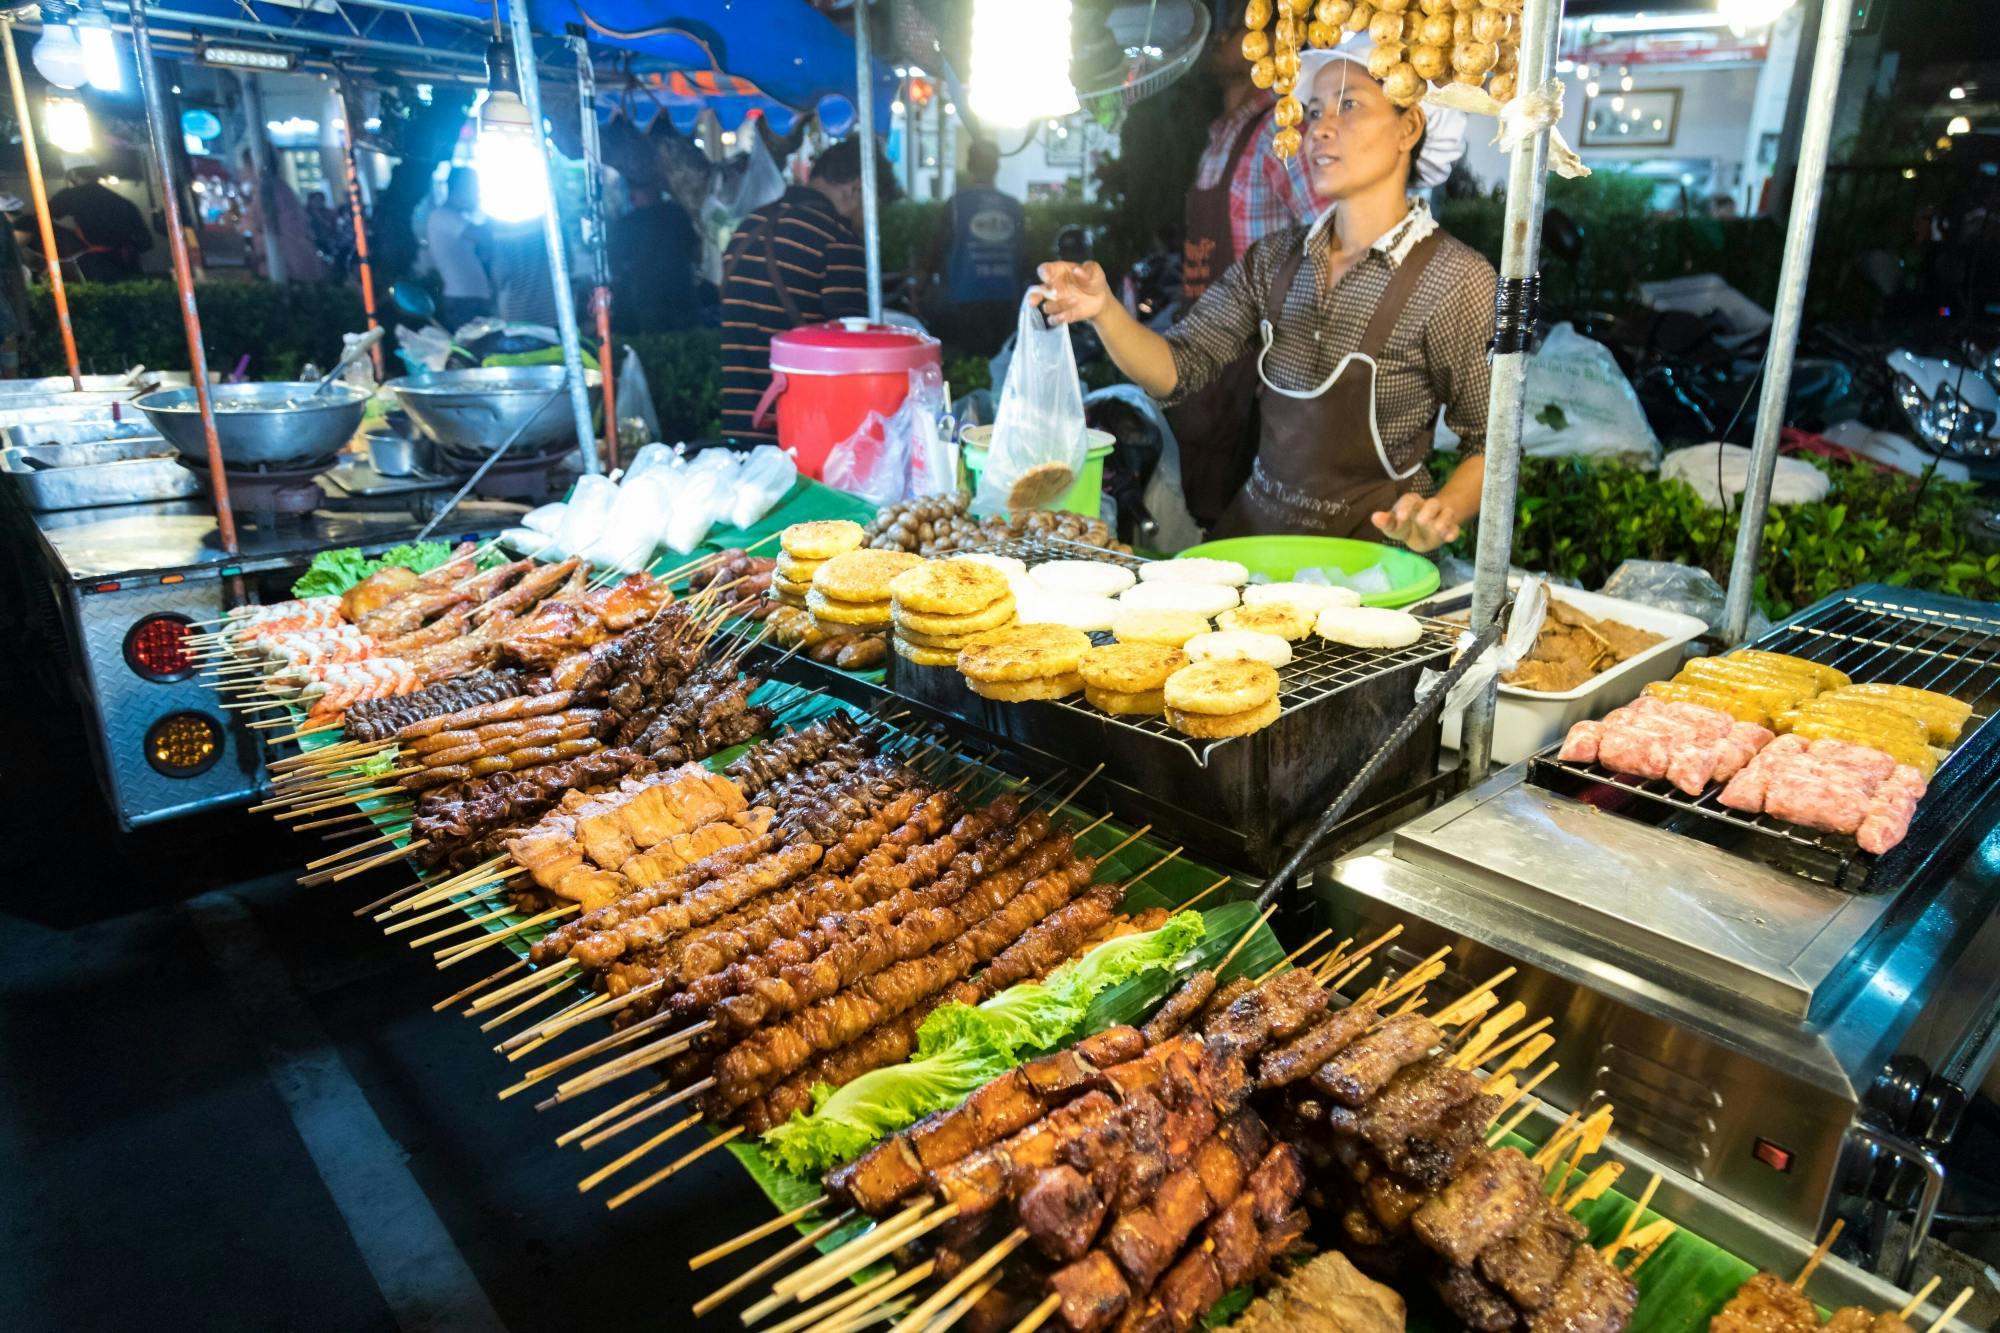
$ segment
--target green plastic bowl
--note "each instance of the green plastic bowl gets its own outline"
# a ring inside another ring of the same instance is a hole
[[[1274,535],[1225,539],[1195,546],[1180,552],[1176,558],[1200,557],[1233,560],[1273,581],[1290,581],[1300,569],[1335,567],[1351,575],[1382,564],[1391,583],[1390,591],[1363,596],[1365,605],[1395,608],[1417,602],[1438,590],[1442,579],[1434,563],[1402,548],[1368,541],[1322,537]]]

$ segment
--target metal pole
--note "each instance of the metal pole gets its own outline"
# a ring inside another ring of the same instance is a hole
[[[159,73],[155,65],[142,0],[133,0],[129,12],[136,72],[146,112],[150,140],[160,177],[164,220],[189,356],[191,380],[201,421],[213,502],[223,551],[232,556],[239,552],[234,518],[209,389],[203,337],[195,298],[193,277],[174,172],[173,146],[161,98]]]
[[[582,362],[580,337],[558,209],[555,149],[544,129],[537,60],[525,0],[510,0],[508,6],[510,31],[523,99],[542,150],[547,196],[543,227],[552,275],[559,332],[579,451],[586,474],[602,472],[590,416],[589,392]]]
[[[11,18],[0,24],[0,41],[5,45],[5,62],[22,137],[23,154],[47,268],[50,288],[69,373],[75,391],[82,391],[80,365],[48,200],[38,152],[37,141],[15,45],[15,24]]]
[[[574,35],[567,39],[576,59],[585,187],[584,242],[591,261],[593,285],[591,304],[599,345],[604,459],[607,469],[618,466],[617,420],[610,322],[612,294],[608,262],[608,233],[604,208],[602,155],[596,114],[594,69],[585,39]]]
[[[237,75],[246,122],[246,138],[252,162],[259,218],[259,240],[266,264],[265,277],[272,282],[283,282],[289,278],[279,244],[273,206],[275,170],[265,129],[265,118],[257,75],[246,72]]]
[[[364,216],[355,123],[360,107],[343,74],[339,83],[341,107],[340,128],[346,189],[354,234],[357,274],[368,330],[372,332],[380,327],[377,310]],[[384,378],[384,351],[379,338],[370,350],[375,377],[379,384]]]
[[[1471,624],[1486,625],[1505,602],[1520,475],[1522,423],[1527,355],[1523,338],[1507,339],[1509,329],[1496,330],[1504,341],[1492,358],[1485,458]],[[1549,139],[1545,130],[1510,155],[1499,280],[1503,306],[1532,321],[1532,301],[1524,299],[1537,271]],[[1557,51],[1562,0],[1528,0],[1524,8],[1519,88],[1537,88],[1550,77]],[[1461,759],[1471,782],[1481,781],[1489,770],[1497,688],[1491,683],[1467,708],[1462,727]]]
[[[875,169],[875,129],[872,68],[867,0],[855,0],[853,7],[857,81],[857,133],[861,141],[861,174],[865,275],[869,321],[879,323],[882,317],[878,184]]]
[[[1841,74],[1849,36],[1848,5],[1842,0],[1824,0],[1800,145],[1796,181],[1792,194],[1772,328],[1769,337],[1749,472],[1739,514],[1739,526],[1726,597],[1722,635],[1726,642],[1737,643],[1746,636],[1758,563],[1799,334]]]

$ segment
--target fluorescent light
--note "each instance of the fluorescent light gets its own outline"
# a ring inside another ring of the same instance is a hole
[[[1069,77],[1071,17],[1071,0],[973,0],[972,37],[971,109],[976,118],[997,126],[1022,127],[1044,117],[1073,115],[1081,107]]]
[[[197,48],[197,58],[200,63],[216,67],[262,71],[290,71],[297,66],[297,53],[280,48],[256,46],[231,43],[202,42]]]
[[[1604,16],[1591,19],[1592,32],[1610,34],[1638,34],[1682,30],[1723,28],[1729,26],[1729,21],[1720,14],[1687,13],[1683,14]]]
[[[65,154],[83,154],[93,147],[93,135],[90,117],[83,103],[76,98],[52,95],[45,99],[43,114],[43,130],[51,144]]]

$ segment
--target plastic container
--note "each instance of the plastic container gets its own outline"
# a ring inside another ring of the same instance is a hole
[[[1569,692],[1545,692],[1500,684],[1492,751],[1495,761],[1507,765],[1520,761],[1560,739],[1574,722],[1596,718],[1638,697],[1646,684],[1672,677],[1683,662],[1685,645],[1705,632],[1708,626],[1696,617],[1594,593],[1552,585],[1548,594],[1595,618],[1614,621],[1666,637],[1659,644],[1603,672]],[[1472,585],[1468,583],[1436,596],[1415,610],[1427,614],[1454,615],[1469,607]],[[1453,717],[1445,722],[1443,744],[1453,750],[1459,746],[1460,721]]]
[[[1179,551],[1177,558],[1203,557],[1241,562],[1251,573],[1279,582],[1290,581],[1299,570],[1332,567],[1353,575],[1378,565],[1383,566],[1390,585],[1389,591],[1362,595],[1363,605],[1399,608],[1433,594],[1442,583],[1434,563],[1403,548],[1360,540],[1311,536],[1269,535],[1218,540]]]
[[[1089,444],[1085,464],[1072,487],[1053,508],[1094,518],[1100,517],[1104,461],[1115,448],[1115,438],[1107,432],[1087,427],[1086,434]],[[961,432],[962,454],[971,489],[976,491],[988,451],[992,426],[968,426]]]
[[[941,363],[939,341],[920,332],[856,319],[804,327],[777,334],[771,338],[772,381],[757,406],[752,423],[763,430],[774,405],[780,446],[792,451],[801,472],[817,480],[831,448],[854,435],[871,411],[891,417],[908,395],[909,371]]]

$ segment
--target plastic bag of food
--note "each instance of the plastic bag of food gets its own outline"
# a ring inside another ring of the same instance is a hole
[[[941,369],[935,365],[926,365],[910,373],[911,391],[904,407],[911,409],[911,443],[906,496],[923,496],[956,490],[959,475],[957,442],[938,425],[947,408]]]
[[[534,508],[521,518],[521,527],[548,535],[558,533],[568,512],[568,505],[564,502],[555,502]]]
[[[1000,398],[989,449],[972,508],[977,514],[1009,513],[1046,508],[1068,493],[1085,464],[1087,449],[1082,393],[1067,325],[1046,326],[1039,308],[1024,297],[1018,320],[1014,354]]]
[[[1556,324],[1528,362],[1523,394],[1522,450],[1531,457],[1574,456],[1635,458],[1650,466],[1657,462],[1660,447],[1635,393],[1609,349],[1563,322]]]
[[[583,551],[598,537],[604,520],[618,496],[619,487],[602,475],[585,475],[578,478],[567,501],[567,510],[560,525],[553,535],[563,548],[572,551]]]
[[[683,446],[655,442],[647,444],[637,451],[623,471],[621,483],[657,470],[672,470],[684,466]]]
[[[686,555],[701,543],[715,523],[720,509],[727,502],[727,486],[735,467],[725,472],[715,465],[699,466],[699,460],[673,474],[667,516],[663,529],[663,541],[678,555]]]
[[[797,466],[790,455],[773,445],[758,445],[743,459],[727,517],[730,524],[739,529],[748,528],[759,520],[790,492],[797,479]]]
[[[662,538],[670,515],[671,471],[656,469],[622,484],[593,542],[581,553],[600,568],[630,571],[646,568]]]
[[[622,437],[635,421],[646,440],[658,440],[660,431],[656,410],[642,363],[635,348],[627,344],[620,361],[615,384],[615,409],[617,414],[618,432]]]

